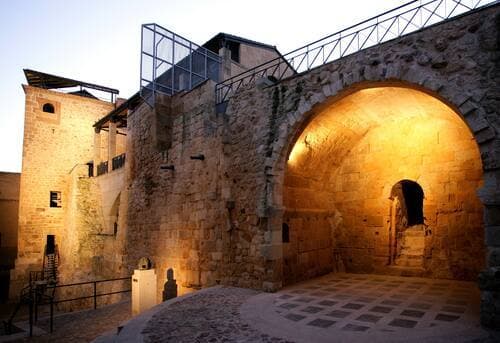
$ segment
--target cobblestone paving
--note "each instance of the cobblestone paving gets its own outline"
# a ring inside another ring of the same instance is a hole
[[[194,296],[174,304],[154,315],[143,331],[145,342],[279,342],[290,342],[285,340],[262,333],[254,329],[242,320],[239,314],[239,308],[247,299],[259,293],[252,290],[228,287],[223,287]]]
[[[102,307],[95,310],[87,310],[59,315],[54,318],[54,332],[49,335],[49,322],[48,318],[40,319],[36,326],[47,332],[45,335],[21,339],[13,342],[62,342],[66,343],[89,342],[105,332],[116,329],[119,324],[131,317],[130,301],[115,304]]]

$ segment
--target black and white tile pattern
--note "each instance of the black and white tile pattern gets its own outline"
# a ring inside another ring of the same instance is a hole
[[[407,277],[348,274],[331,274],[324,277],[292,286],[280,291],[274,300],[274,311],[279,315],[297,324],[324,330],[339,329],[347,331],[369,332],[375,330],[380,332],[400,330],[419,329],[448,325],[451,323],[458,324],[462,321],[476,320],[478,316],[479,292],[475,283],[447,280],[441,280]]]

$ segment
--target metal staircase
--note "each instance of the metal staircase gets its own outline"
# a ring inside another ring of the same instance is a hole
[[[56,248],[54,253],[47,254],[46,252],[44,253],[43,268],[43,280],[45,280],[49,283],[53,284],[57,283],[58,271],[58,259],[59,261],[57,250]],[[47,248],[44,249],[47,250]]]
[[[38,305],[50,303],[54,300],[55,287],[57,284],[59,257],[57,245],[52,244],[45,245],[41,271],[29,271],[29,283],[21,290],[18,302],[8,320],[4,322],[5,333],[10,335],[13,331],[13,320],[23,305],[27,305],[29,309],[30,337],[32,333],[33,322],[37,320],[38,314]]]

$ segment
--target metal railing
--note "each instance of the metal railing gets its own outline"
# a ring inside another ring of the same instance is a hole
[[[8,335],[13,329],[13,321],[18,311],[22,305],[28,305],[29,317],[29,336],[33,336],[33,327],[38,319],[38,310],[40,306],[46,305],[50,306],[49,320],[50,334],[53,330],[54,304],[83,300],[88,299],[93,299],[93,308],[97,310],[97,299],[100,297],[123,293],[131,292],[130,288],[116,291],[104,292],[98,293],[98,284],[103,283],[119,281],[131,281],[131,277],[126,277],[110,279],[90,281],[59,285],[55,283],[43,279],[43,271],[30,271],[29,276],[29,284],[21,290],[20,300],[12,314],[6,322],[4,320],[5,330]],[[56,289],[67,287],[83,286],[85,285],[92,285],[92,294],[66,299],[57,299]]]
[[[121,290],[102,293],[98,293],[97,289],[98,289],[97,285],[103,283],[118,281],[124,281],[126,280],[131,281],[131,277],[121,277],[123,278],[118,278],[101,280],[97,280],[85,282],[81,282],[69,284],[59,285],[50,285],[46,287],[47,291],[51,290],[53,295],[49,297],[45,302],[35,302],[35,322],[37,319],[37,315],[38,309],[36,308],[40,305],[50,304],[50,319],[49,324],[51,334],[53,331],[53,327],[54,305],[61,303],[77,301],[88,299],[93,299],[93,309],[97,309],[97,301],[98,297],[108,296],[111,295],[131,292],[130,288]],[[93,290],[92,294],[73,298],[65,299],[57,299],[56,290],[67,287],[83,286],[84,285],[92,285]]]
[[[154,106],[156,92],[171,95],[184,90],[189,90],[208,79],[219,81],[220,58],[217,54],[186,39],[154,23],[142,25],[141,36],[141,56],[140,79],[140,95],[150,106]]]
[[[115,170],[123,167],[125,163],[126,153],[123,153],[119,155],[112,158],[112,170]]]
[[[97,167],[97,176],[99,176],[108,173],[108,161],[102,161],[104,162],[100,162]]]
[[[246,71],[217,84],[216,89],[216,103],[220,104],[228,100],[239,88],[252,84],[257,78],[268,77],[275,81],[279,81],[291,75],[306,72],[312,69],[370,47],[408,34],[478,8],[492,5],[499,2],[499,0],[432,0],[428,1],[414,0],[403,5],[323,38]]]

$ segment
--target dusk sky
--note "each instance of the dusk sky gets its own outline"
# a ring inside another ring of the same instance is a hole
[[[94,0],[77,1],[71,0],[0,0],[0,45],[2,49],[0,68],[2,79],[0,86],[2,105],[0,109],[0,143],[3,148],[0,163],[0,171],[21,171],[24,112],[24,95],[21,85],[26,83],[22,69],[26,68],[119,89],[121,97],[127,98],[139,89],[140,24],[154,22],[201,45],[219,32],[224,32],[276,46],[282,54],[346,27],[407,2],[402,0],[298,1],[266,1],[262,0],[244,1],[212,1]]]

